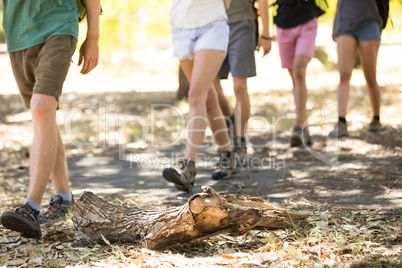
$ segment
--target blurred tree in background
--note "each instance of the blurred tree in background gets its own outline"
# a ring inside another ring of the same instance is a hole
[[[134,66],[141,68],[135,59],[134,52],[149,48],[158,49],[165,48],[170,45],[170,29],[168,23],[168,17],[170,8],[171,0],[136,0],[132,1],[110,0],[101,0],[103,12],[100,19],[100,26],[101,36],[100,41],[101,59],[105,66],[113,67],[117,73]],[[80,23],[80,36],[79,41],[84,42],[86,31],[86,22]]]
[[[122,50],[131,51],[137,48],[142,48],[152,44],[154,39],[159,37],[168,36],[170,33],[168,22],[168,16],[171,0],[136,0],[132,1],[110,0],[102,0],[103,13],[100,24],[101,30],[101,48],[104,53],[112,53],[117,50]]]
[[[101,35],[101,48],[102,52],[107,54],[115,52],[117,50],[122,50],[131,51],[136,48],[142,48],[153,43],[156,43],[155,38],[162,37],[166,37],[170,35],[170,31],[168,23],[168,16],[170,8],[171,0],[134,0],[130,1],[112,0],[101,0],[101,4],[103,9],[103,14],[100,19]],[[82,38],[86,33],[86,22],[80,22],[80,42]],[[0,1],[0,23],[2,23],[3,11],[2,13],[3,3],[4,2]],[[0,34],[4,33],[1,25]]]
[[[170,45],[170,29],[168,23],[168,17],[170,8],[171,0],[133,0],[129,1],[113,0],[101,0],[103,11],[101,18],[101,50],[103,59],[112,58],[118,54],[125,57],[137,49],[142,49],[150,47],[157,48],[164,48]],[[391,0],[390,16],[393,18],[395,29],[400,29],[400,18],[402,10],[402,0]],[[337,0],[327,0],[329,5],[329,9],[327,13],[320,18],[322,22],[332,24],[334,13],[335,15]],[[86,22],[80,23],[80,41],[83,42],[86,31]],[[3,30],[0,26],[0,42],[4,42]],[[268,0],[270,5],[277,0]],[[2,10],[3,4],[0,0],[0,9]],[[0,14],[0,22],[2,22],[2,12]],[[393,27],[386,27],[388,29]]]

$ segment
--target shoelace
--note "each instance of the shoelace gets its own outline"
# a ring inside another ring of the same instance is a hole
[[[15,213],[21,215],[22,215],[32,221],[34,221],[36,219],[40,218],[40,216],[39,212],[33,209],[31,210],[33,211],[28,211],[28,210],[25,205],[24,205],[20,207],[15,209]],[[32,218],[33,217],[35,218]]]
[[[49,208],[48,206],[48,211],[44,214],[49,214],[51,215],[59,209],[63,210],[62,209],[60,203],[54,204],[56,203],[52,200],[50,203]]]
[[[178,162],[178,166],[181,170],[185,170],[183,169],[187,168],[188,164],[189,163],[185,160],[179,160]]]

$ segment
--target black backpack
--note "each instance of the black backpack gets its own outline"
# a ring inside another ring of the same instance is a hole
[[[389,15],[389,0],[376,0],[377,7],[380,15],[382,19],[382,29],[384,29],[386,27]],[[392,21],[391,22],[392,24]]]

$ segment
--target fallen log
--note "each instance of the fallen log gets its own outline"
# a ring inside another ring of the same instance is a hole
[[[222,233],[241,233],[253,229],[269,229],[284,228],[292,224],[304,223],[307,216],[270,203],[262,198],[228,194],[215,192],[210,186],[203,186],[203,192],[191,196],[186,204],[179,207],[174,207],[162,210],[152,209],[143,209],[109,204],[91,192],[85,192],[75,204],[72,213],[72,219],[77,235],[77,239],[82,242],[86,240],[104,243],[105,239],[111,242],[127,242],[140,244],[151,249],[160,249],[176,247],[197,243],[209,237]]]

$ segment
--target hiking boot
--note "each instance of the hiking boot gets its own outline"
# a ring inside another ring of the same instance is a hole
[[[235,142],[235,146],[234,151],[236,155],[236,161],[240,164],[240,168],[246,165],[247,163],[247,142],[243,141],[245,142],[240,142],[240,144],[237,142]]]
[[[5,211],[1,216],[1,223],[5,228],[21,233],[21,236],[28,238],[34,238],[41,237],[41,231],[39,219],[40,217],[40,213],[29,205],[25,204],[13,211]]]
[[[372,132],[377,132],[381,131],[381,128],[382,126],[379,120],[375,119],[369,124],[369,131]]]
[[[164,169],[162,174],[165,179],[170,182],[174,183],[178,190],[187,192],[192,195],[192,191],[195,179],[196,174],[195,161],[180,160],[176,166]]]
[[[65,219],[69,213],[71,211],[74,204],[74,199],[73,197],[71,201],[64,200],[61,196],[57,195],[50,201],[50,203],[48,209],[45,213],[41,216],[40,223],[46,223],[54,220]]]
[[[303,129],[297,126],[295,126],[292,133],[290,140],[291,147],[298,147],[303,145],[304,144],[308,146],[311,146],[312,144],[312,139],[307,128],[305,128]]]
[[[348,134],[347,125],[343,122],[337,122],[334,127],[334,130],[329,133],[328,136],[334,138],[348,136]]]
[[[217,165],[217,170],[213,171],[212,174],[212,179],[216,180],[223,179],[227,179],[233,174],[239,171],[240,169],[240,165],[237,161],[234,152],[221,152],[219,161]]]

